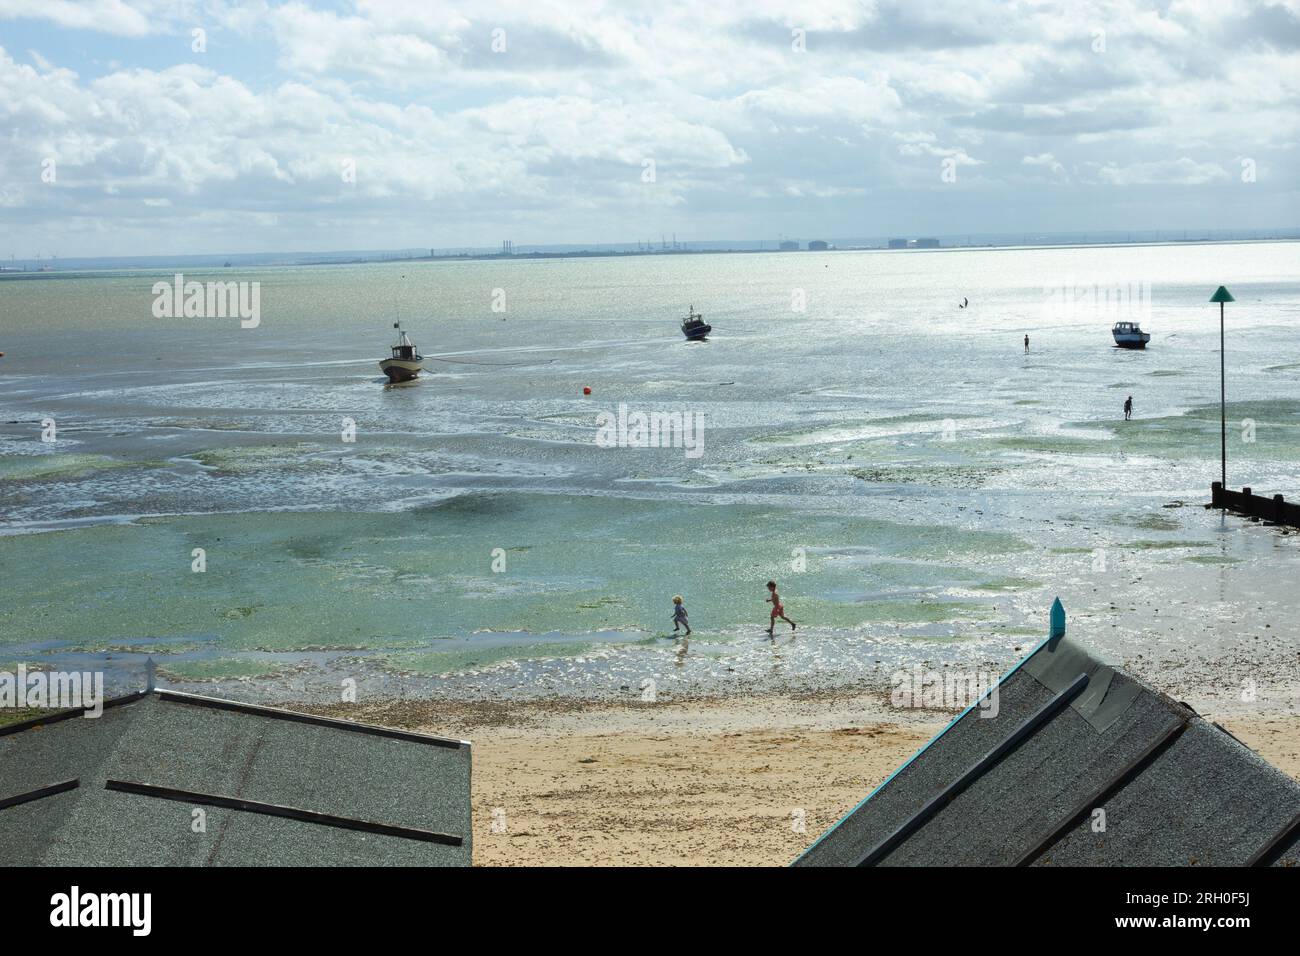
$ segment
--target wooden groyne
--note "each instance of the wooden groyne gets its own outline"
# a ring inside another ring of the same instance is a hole
[[[1276,524],[1300,528],[1300,504],[1286,501],[1281,494],[1271,496],[1253,495],[1251,487],[1244,487],[1240,492],[1224,488],[1221,482],[1213,482],[1210,508],[1220,508],[1249,517],[1253,520],[1261,520]]]

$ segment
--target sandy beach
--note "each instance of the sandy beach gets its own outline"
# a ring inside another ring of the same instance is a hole
[[[810,694],[653,703],[578,703],[553,700],[522,704],[464,704],[412,699],[311,709],[368,722],[463,737],[473,742],[474,861],[476,865],[785,865],[949,722],[947,712],[890,710],[880,695]],[[1212,717],[1276,767],[1300,780],[1300,714],[1278,712]]]

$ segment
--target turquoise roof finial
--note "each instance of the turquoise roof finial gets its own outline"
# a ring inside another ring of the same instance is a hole
[[[1066,623],[1065,610],[1058,596],[1052,604],[1050,612],[1050,619],[1049,638],[1056,638],[1064,636],[1066,627]]]

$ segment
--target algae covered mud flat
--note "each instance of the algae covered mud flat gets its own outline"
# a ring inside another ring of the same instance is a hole
[[[1052,597],[1061,595],[1074,637],[1188,698],[1232,702],[1248,680],[1264,705],[1295,709],[1297,647],[1281,626],[1297,617],[1300,538],[1202,509],[1218,467],[1218,326],[1208,293],[1229,283],[1229,482],[1291,497],[1300,492],[1300,359],[1296,356],[1300,246],[1275,243],[1228,245],[397,264],[268,269],[219,277],[261,282],[261,321],[156,318],[150,309],[154,273],[59,274],[0,280],[0,575],[0,664],[104,670],[119,687],[136,686],[149,656],[168,685],[237,697],[330,703],[349,679],[362,695],[492,699],[689,697],[882,686],[902,666],[1004,667],[1036,644]],[[700,423],[698,450],[597,442],[599,420],[623,407]],[[385,389],[375,367],[396,313],[432,356],[427,377],[411,386]],[[1102,292],[1121,286],[1143,290],[1134,306],[1153,338],[1145,353],[1112,349]],[[693,301],[716,329],[708,344],[684,344],[672,319]],[[766,580],[775,578],[798,631],[767,636]],[[672,594],[684,596],[694,633],[689,642],[671,639]],[[506,290],[506,311],[493,311],[493,289]],[[1119,411],[1128,394],[1137,408],[1131,423]]]

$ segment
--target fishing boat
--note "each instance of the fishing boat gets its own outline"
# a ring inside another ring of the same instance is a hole
[[[1150,338],[1150,334],[1142,332],[1137,322],[1117,322],[1112,329],[1113,337],[1117,347],[1133,349],[1144,349]]]
[[[394,328],[400,332],[397,343],[391,347],[392,357],[379,362],[380,367],[388,377],[390,383],[406,382],[415,379],[422,369],[423,357],[407,334],[400,329],[400,323],[394,323]]]
[[[688,341],[703,341],[713,328],[704,322],[702,315],[695,312],[692,305],[686,318],[682,320],[681,331]]]

